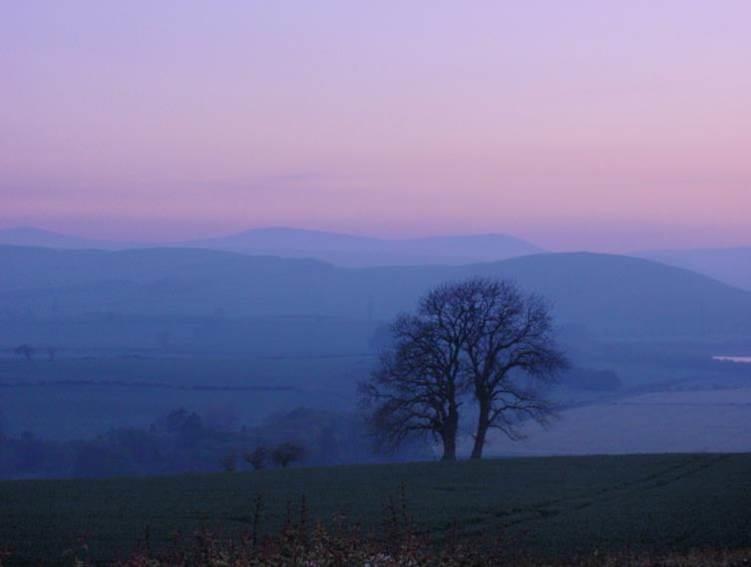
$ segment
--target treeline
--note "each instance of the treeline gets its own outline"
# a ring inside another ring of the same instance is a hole
[[[314,466],[384,461],[384,455],[377,454],[368,439],[365,423],[355,415],[300,408],[291,412],[270,417],[258,426],[231,430],[222,428],[195,412],[179,409],[161,417],[145,428],[117,428],[91,439],[59,442],[39,438],[28,432],[15,436],[0,433],[0,478],[100,477],[169,474],[244,470],[301,465]],[[387,458],[393,461],[428,457],[428,448],[411,446]]]

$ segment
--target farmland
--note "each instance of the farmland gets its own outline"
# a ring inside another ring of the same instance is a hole
[[[60,558],[66,550],[76,550],[85,541],[87,559],[105,560],[129,554],[148,535],[150,545],[157,549],[166,547],[176,532],[187,534],[204,527],[231,536],[251,529],[258,497],[263,504],[259,531],[273,531],[282,525],[291,508],[296,515],[303,497],[311,518],[329,523],[335,516],[348,525],[357,524],[377,535],[384,517],[384,506],[393,499],[402,499],[417,531],[439,541],[456,528],[461,538],[501,538],[533,553],[560,555],[629,549],[661,552],[699,548],[734,548],[751,547],[751,455],[678,454],[670,455],[504,459],[473,462],[302,468],[194,476],[49,481],[9,481],[0,483],[0,546],[12,550],[16,561]]]
[[[256,423],[276,411],[286,411],[305,404],[325,409],[352,408],[355,403],[355,384],[367,373],[372,356],[308,357],[150,357],[112,354],[98,357],[58,358],[54,361],[41,359],[30,362],[0,357],[0,409],[14,432],[30,431],[44,438],[59,440],[91,437],[113,427],[142,427],[175,408],[184,407],[204,412],[216,407],[232,412],[242,424]]]

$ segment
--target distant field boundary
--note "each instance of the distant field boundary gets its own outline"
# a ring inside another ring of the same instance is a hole
[[[0,382],[0,388],[39,387],[57,387],[61,386],[88,387],[94,386],[99,387],[164,389],[186,391],[299,391],[300,388],[289,386],[233,386],[211,385],[186,385],[172,384],[164,382],[122,381],[65,380],[57,381],[15,382]]]

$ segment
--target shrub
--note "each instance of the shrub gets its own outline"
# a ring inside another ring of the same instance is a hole
[[[247,463],[255,470],[259,470],[264,468],[268,455],[269,451],[265,447],[259,446],[252,451],[245,453],[244,458]]]
[[[301,460],[304,456],[304,449],[302,446],[289,442],[285,442],[275,448],[272,452],[271,456],[274,463],[278,466],[285,468],[290,464]]]
[[[223,457],[221,461],[222,467],[225,472],[234,472],[237,468],[237,456],[235,453],[231,453]]]

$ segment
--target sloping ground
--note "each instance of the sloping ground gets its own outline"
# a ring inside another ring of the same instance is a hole
[[[669,265],[681,267],[704,274],[718,280],[743,289],[751,290],[751,247],[741,247],[737,248],[703,249],[675,250],[660,250],[637,252],[635,256],[662,262]]]
[[[258,496],[262,503],[260,531],[276,530],[290,514],[301,514],[301,496],[309,521],[338,519],[339,525],[358,525],[377,534],[387,516],[383,509],[390,500],[409,515],[418,532],[443,539],[457,526],[459,538],[501,538],[510,545],[536,553],[561,555],[630,549],[662,552],[700,548],[741,548],[751,546],[751,454],[735,455],[683,455],[518,459],[457,463],[430,463],[281,470],[185,477],[88,481],[20,481],[0,483],[0,548],[13,549],[17,560],[58,560],[65,549],[78,551],[86,544],[85,558],[102,560],[128,555],[147,533],[150,547],[165,548],[178,530],[187,537],[198,527],[217,529],[227,536],[247,532],[253,524]]]
[[[576,408],[562,412],[559,420],[547,431],[533,424],[526,428],[527,439],[517,442],[512,442],[500,436],[494,436],[489,452],[496,455],[607,454],[651,453],[665,452],[666,448],[675,452],[751,452],[751,387],[738,389],[679,392],[662,392],[626,398],[608,403]]]
[[[515,280],[526,290],[541,292],[553,302],[559,322],[588,326],[592,331],[613,336],[649,337],[751,336],[751,294],[689,271],[630,257],[592,254],[544,254],[491,263],[455,267],[438,266],[344,269],[314,261],[260,257],[193,249],[155,249],[118,252],[62,251],[0,247],[0,265],[9,266],[0,276],[0,314],[11,323],[15,320],[70,318],[117,314],[135,317],[198,317],[202,318],[245,317],[320,316],[367,320],[385,320],[404,310],[413,309],[418,298],[434,285],[471,276],[501,277]]]

